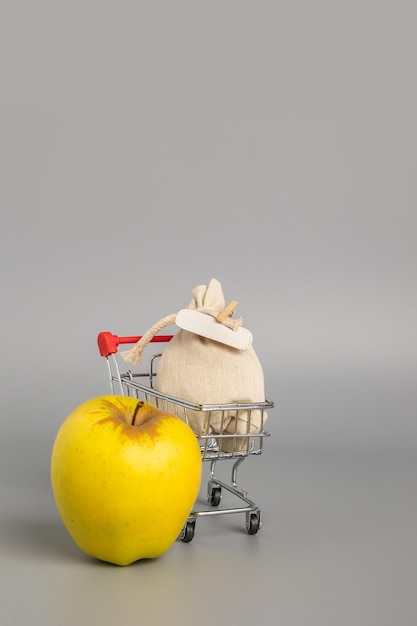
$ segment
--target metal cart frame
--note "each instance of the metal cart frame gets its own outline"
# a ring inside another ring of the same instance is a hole
[[[207,418],[207,431],[198,437],[203,461],[210,462],[207,501],[211,508],[201,510],[192,510],[179,537],[180,542],[189,543],[194,537],[197,518],[208,516],[242,513],[246,515],[245,526],[249,535],[255,535],[262,526],[261,511],[257,504],[248,497],[247,492],[238,486],[237,476],[239,466],[249,456],[263,454],[264,439],[270,435],[264,428],[265,413],[275,405],[268,399],[259,403],[197,404],[160,392],[154,388],[154,380],[157,375],[157,360],[162,353],[155,354],[151,357],[149,371],[134,373],[130,370],[123,374],[119,368],[118,345],[135,343],[142,337],[138,336],[120,337],[109,332],[100,332],[97,339],[100,355],[106,359],[111,393],[130,396],[152,403],[162,410],[173,413],[188,423],[187,412],[192,411],[202,412]],[[229,414],[231,410],[237,413],[243,410],[248,417],[248,428],[246,433],[225,433],[213,434],[210,429],[210,417],[213,412],[223,415]],[[232,464],[230,483],[222,480],[216,475],[216,462],[230,460]],[[225,508],[219,507],[222,496],[222,489],[235,496],[236,506]],[[250,415],[255,409],[261,416],[261,424],[254,432],[250,425]],[[172,339],[172,335],[157,335],[150,341],[166,343]],[[229,444],[223,448],[222,443],[227,439]]]

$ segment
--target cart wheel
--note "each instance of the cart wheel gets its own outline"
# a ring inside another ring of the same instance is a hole
[[[221,494],[221,487],[212,487],[211,491],[209,495],[208,500],[211,506],[215,507],[219,506],[221,499],[222,495]]]
[[[254,535],[257,533],[261,526],[260,519],[260,512],[256,513],[251,513],[250,517],[246,523],[247,531],[249,535]]]
[[[184,543],[188,543],[191,542],[194,536],[195,532],[195,521],[190,521],[188,520],[184,526],[179,537],[180,541]]]

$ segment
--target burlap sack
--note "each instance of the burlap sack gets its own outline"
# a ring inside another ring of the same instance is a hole
[[[210,405],[265,402],[263,369],[252,345],[245,349],[238,349],[198,335],[186,330],[180,329],[166,347],[160,359],[154,388],[159,391],[196,404]],[[266,411],[262,409],[217,410],[205,411],[187,409],[187,416],[189,424],[197,436],[206,435],[241,435],[237,437],[216,437],[220,448],[227,453],[244,449],[248,446],[249,438],[241,436],[260,432],[267,417]],[[216,279],[212,279],[208,285],[200,285],[193,289],[193,298],[187,307],[210,315],[216,318],[226,308],[221,285]],[[174,322],[175,314],[165,318],[153,327],[131,350],[121,353],[124,359],[135,364],[139,362],[145,345],[160,329]],[[235,329],[240,327],[242,319],[234,320],[230,316],[222,322]],[[173,406],[168,405],[167,409],[174,413],[182,414]]]

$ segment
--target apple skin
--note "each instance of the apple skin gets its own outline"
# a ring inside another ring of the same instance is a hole
[[[149,404],[130,397],[110,395],[90,399],[71,412],[59,428],[52,450],[51,463],[51,485],[57,508],[67,530],[80,549],[90,556],[116,565],[125,566],[139,560],[159,557],[174,543],[187,519],[199,492],[202,473],[201,451],[196,437],[191,428],[180,419]]]

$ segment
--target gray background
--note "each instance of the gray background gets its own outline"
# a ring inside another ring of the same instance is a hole
[[[154,624],[277,623],[287,626],[415,626],[417,619],[416,391],[416,80],[415,4],[407,1],[187,2],[5,1],[0,14],[1,383],[0,528],[0,616],[2,625],[137,624],[148,618]],[[267,393],[277,404],[267,423],[271,436],[262,457],[247,460],[241,471],[242,484],[262,507],[265,522],[259,534],[249,538],[238,515],[201,521],[191,545],[176,544],[160,559],[121,569],[93,562],[79,552],[64,530],[54,505],[49,482],[49,459],[56,432],[69,411],[87,398],[107,392],[106,370],[95,345],[98,331],[139,335],[160,318],[187,305],[193,287],[214,277],[221,281],[227,300],[236,299],[265,370]]]

